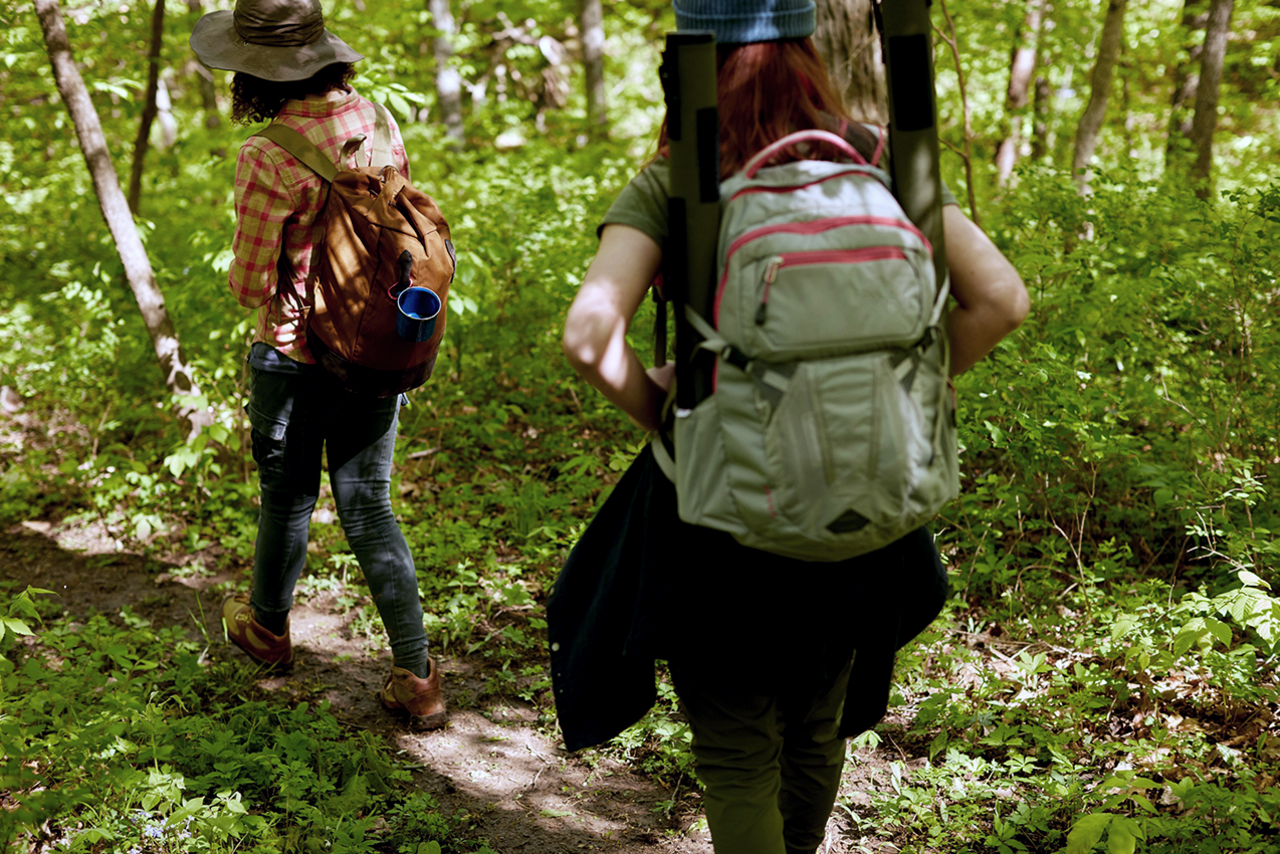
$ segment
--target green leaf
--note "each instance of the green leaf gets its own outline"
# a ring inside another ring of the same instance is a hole
[[[1237,575],[1242,584],[1248,587],[1254,587],[1268,589],[1270,585],[1254,573],[1247,570],[1240,570]]]
[[[1113,814],[1105,813],[1091,813],[1083,816],[1073,824],[1068,835],[1065,854],[1089,854],[1099,842],[1113,818]]]
[[[1121,826],[1129,833],[1138,839],[1145,841],[1147,836],[1143,823],[1129,817],[1117,816],[1113,824],[1113,833],[1116,826]]]
[[[388,92],[388,99],[390,104],[399,114],[407,117],[412,115],[413,111],[411,106],[403,96],[395,92]]]
[[[1107,840],[1107,848],[1108,854],[1134,854],[1136,843],[1136,837],[1118,821],[1111,824]]]
[[[189,464],[190,458],[190,453],[185,449],[165,458],[165,463],[174,478],[180,477]]]
[[[1175,498],[1175,493],[1169,489],[1157,489],[1153,495],[1154,502],[1157,507],[1161,507],[1170,503]]]
[[[228,248],[217,254],[211,259],[211,265],[214,271],[218,273],[226,273],[229,271],[231,264],[234,259],[234,254],[232,250]]]
[[[128,102],[133,100],[134,92],[119,83],[112,81],[107,81],[100,80],[91,82],[90,87],[93,91],[104,92],[116,95],[122,100]]]
[[[1189,629],[1185,629],[1177,635],[1174,641],[1173,652],[1175,656],[1182,656],[1195,645],[1204,634],[1204,630]]]
[[[1215,619],[1205,617],[1204,622],[1207,631],[1211,634],[1225,646],[1230,648],[1232,640],[1232,633],[1229,627],[1224,623]]]
[[[420,843],[417,848],[415,854],[441,854],[441,847],[439,842],[433,841]]]
[[[1003,432],[995,425],[988,420],[984,420],[984,425],[987,429],[989,435],[993,445],[1000,446],[1003,439]]]
[[[15,634],[29,636],[34,634],[30,628],[21,620],[11,617],[0,619],[0,623],[7,627],[9,631]]]
[[[448,303],[451,309],[460,315],[464,315],[468,312],[474,313],[478,313],[478,304],[471,298],[464,296],[451,293]]]

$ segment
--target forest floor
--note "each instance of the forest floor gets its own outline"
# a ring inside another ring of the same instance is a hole
[[[368,640],[351,632],[350,617],[322,595],[296,604],[291,621],[296,661],[288,674],[261,674],[256,688],[287,704],[328,700],[336,717],[349,727],[378,735],[399,758],[414,766],[414,784],[437,800],[446,816],[464,813],[471,832],[501,854],[549,854],[553,852],[674,852],[709,854],[711,847],[697,791],[687,779],[671,787],[602,752],[567,753],[558,739],[549,709],[493,692],[493,664],[480,655],[440,656],[450,716],[446,729],[414,733],[380,707],[376,694],[390,664],[389,653],[370,649]],[[163,559],[119,551],[117,542],[93,524],[64,525],[30,520],[0,533],[0,578],[56,592],[62,613],[75,620],[93,611],[119,617],[122,608],[155,626],[187,625],[194,639],[207,638],[209,657],[231,657],[252,668],[252,661],[224,640],[219,614],[222,599],[247,569],[208,575],[191,572],[189,556]],[[846,774],[845,787],[867,790],[890,760],[907,757],[888,745],[878,750],[858,750]],[[857,838],[840,812],[832,818],[824,851],[896,852],[889,843]],[[846,792],[846,801],[859,802],[865,793]]]

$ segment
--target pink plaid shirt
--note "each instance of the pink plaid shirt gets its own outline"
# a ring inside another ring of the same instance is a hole
[[[254,341],[265,342],[296,361],[314,364],[300,324],[306,296],[305,285],[323,229],[317,220],[328,197],[323,180],[273,141],[253,136],[240,148],[235,185],[237,224],[232,247],[234,256],[229,273],[229,287],[241,305],[259,309]],[[336,163],[344,142],[362,133],[369,138],[357,158],[370,152],[376,119],[374,105],[353,91],[331,93],[328,100],[289,100],[274,120],[302,134]],[[300,295],[298,301],[280,292],[276,268],[281,251],[286,252],[293,269],[294,293]],[[391,120],[392,163],[407,179],[409,166],[398,126]]]

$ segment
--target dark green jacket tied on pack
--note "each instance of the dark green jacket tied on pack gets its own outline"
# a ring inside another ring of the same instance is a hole
[[[675,491],[646,448],[624,475],[570,555],[548,603],[549,642],[557,712],[567,748],[575,750],[605,742],[642,718],[655,701],[655,658],[679,662],[707,686],[816,696],[857,650],[843,712],[841,736],[854,735],[872,727],[886,712],[895,653],[937,617],[948,593],[947,578],[927,529],[921,528],[881,550],[837,563],[796,561],[741,546],[729,534],[681,522],[677,515]]]

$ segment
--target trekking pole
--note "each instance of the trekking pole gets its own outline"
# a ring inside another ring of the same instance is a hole
[[[664,292],[675,308],[676,407],[687,411],[710,394],[715,355],[696,348],[700,338],[684,315],[686,305],[706,319],[711,316],[719,229],[719,151],[716,88],[716,46],[713,32],[684,31],[667,34],[660,73],[666,102],[670,187],[668,201],[668,238],[663,257]]]
[[[925,235],[932,246],[937,285],[942,288],[947,273],[945,243],[943,234],[941,184],[932,55],[931,0],[880,0],[875,7],[877,23],[880,29],[889,95],[890,129],[889,133],[890,165],[896,195],[908,217]]]

